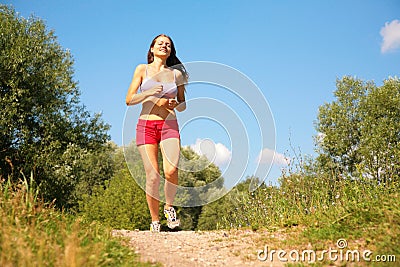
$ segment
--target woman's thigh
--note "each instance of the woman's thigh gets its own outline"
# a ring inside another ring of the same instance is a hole
[[[138,147],[143,163],[146,174],[157,173],[159,173],[158,162],[158,144],[146,144],[138,146]]]
[[[163,156],[163,164],[164,172],[174,172],[178,167],[179,158],[180,152],[180,140],[177,138],[169,138],[160,142],[161,151]]]

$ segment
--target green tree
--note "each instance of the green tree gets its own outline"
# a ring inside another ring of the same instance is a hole
[[[179,213],[184,229],[190,230],[194,230],[198,228],[199,219],[203,211],[204,206],[195,206],[199,203],[203,203],[207,200],[211,199],[215,199],[225,191],[223,184],[224,181],[220,170],[216,165],[212,163],[204,156],[200,156],[188,147],[182,147],[182,157],[186,160],[181,160],[180,167],[182,168],[179,172],[179,185],[187,187],[193,187],[197,189],[189,195],[182,197],[185,199],[182,202],[189,206],[193,205],[193,207],[180,208]]]
[[[337,88],[334,94],[336,98],[332,103],[328,103],[320,107],[316,127],[318,132],[317,143],[319,155],[317,159],[319,163],[325,171],[333,172],[343,176],[357,177],[364,176],[373,178],[379,181],[391,179],[398,179],[399,168],[400,120],[400,81],[396,77],[385,80],[383,86],[379,87],[372,82],[365,82],[352,77],[345,77],[337,82]]]
[[[5,5],[0,5],[0,98],[0,129],[1,133],[0,142],[0,177],[10,177],[13,181],[17,180],[22,173],[33,174],[37,183],[41,185],[43,194],[48,201],[55,198],[58,205],[67,207],[76,204],[74,197],[81,195],[76,190],[78,185],[87,190],[93,185],[109,178],[110,173],[109,166],[110,161],[96,163],[95,158],[103,153],[102,159],[106,159],[109,148],[105,144],[109,139],[107,132],[109,126],[103,123],[99,114],[91,115],[79,101],[80,92],[76,83],[73,79],[73,60],[69,51],[64,49],[57,43],[57,39],[53,31],[47,30],[44,22],[37,18],[33,17],[26,19],[18,15],[12,8]],[[92,181],[86,180],[88,176],[83,175],[87,170],[96,173],[97,177],[91,177]],[[95,166],[90,165],[95,162]]]
[[[360,107],[361,114],[363,114],[364,119],[362,120],[360,132],[362,138],[359,145],[362,156],[362,161],[359,168],[368,176],[376,178],[380,182],[386,183],[395,180],[399,181],[400,167],[400,79],[389,78],[385,80],[382,87],[372,87],[367,96]]]

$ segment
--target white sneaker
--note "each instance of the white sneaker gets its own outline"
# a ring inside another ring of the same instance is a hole
[[[156,222],[152,222],[150,225],[150,232],[160,232],[161,223],[160,225],[159,221],[154,221]]]
[[[167,226],[171,229],[173,229],[180,226],[180,220],[176,218],[176,213],[174,208],[172,207],[168,208],[170,209],[164,209],[164,214],[167,220]]]

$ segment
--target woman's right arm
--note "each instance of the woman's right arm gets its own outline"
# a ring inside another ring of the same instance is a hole
[[[126,105],[134,105],[142,102],[150,96],[152,96],[161,92],[162,91],[162,87],[160,86],[156,86],[153,88],[144,92],[138,93],[139,86],[140,86],[142,82],[142,78],[145,71],[146,66],[145,64],[141,64],[136,67],[136,68],[130,85],[128,89],[128,92],[126,96]]]
[[[144,100],[146,96],[140,93],[138,95],[138,92],[137,94],[140,84],[141,86],[144,67],[145,67],[144,64],[139,64],[136,68],[131,82],[126,96],[126,105],[134,105],[139,103]]]

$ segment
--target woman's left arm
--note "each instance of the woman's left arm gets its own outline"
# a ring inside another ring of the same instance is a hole
[[[177,106],[174,108],[178,111],[181,112],[185,110],[186,109],[185,94],[185,84],[186,82],[181,72],[180,71],[176,71],[177,75],[176,76],[178,82],[177,91],[178,89],[177,96]]]

